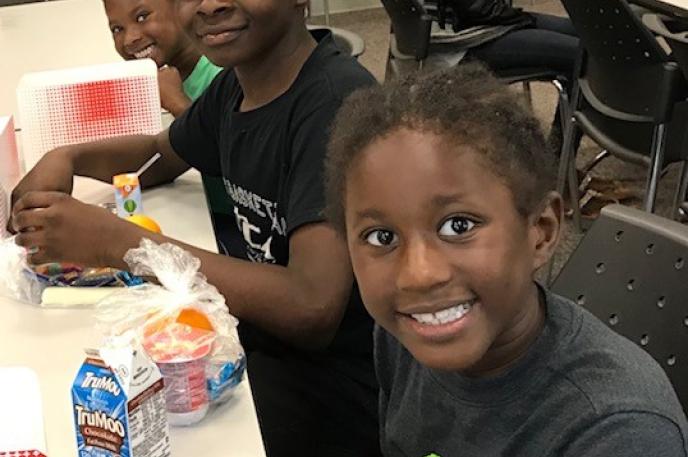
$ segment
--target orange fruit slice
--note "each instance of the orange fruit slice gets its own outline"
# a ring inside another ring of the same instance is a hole
[[[176,322],[196,329],[214,332],[214,328],[205,314],[192,308],[183,308],[177,317]],[[144,337],[148,338],[152,335],[162,332],[173,323],[172,319],[169,317],[164,317],[160,318],[151,318],[144,327]]]
[[[140,214],[135,214],[128,216],[124,219],[146,229],[152,232],[160,234],[161,230],[158,224],[151,218],[147,216]]]
[[[176,322],[187,325],[194,328],[211,331],[215,331],[211,323],[205,314],[192,308],[184,308],[180,313],[177,318]]]

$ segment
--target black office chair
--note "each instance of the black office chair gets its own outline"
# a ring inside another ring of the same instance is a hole
[[[432,57],[438,54],[442,45],[463,40],[474,40],[492,26],[480,26],[461,29],[456,28],[460,21],[445,0],[428,1],[425,5],[418,0],[382,0],[383,5],[391,21],[390,45],[387,63],[386,79],[391,79],[415,71],[426,69],[436,69],[440,63],[432,61]],[[563,76],[549,69],[539,68],[519,68],[498,72],[497,76],[508,84],[522,82],[528,98],[530,98],[529,82],[538,81],[549,82],[563,80]],[[454,33],[432,34],[433,23],[439,25],[441,30],[451,26]],[[449,65],[460,61],[465,51],[457,51],[455,60],[451,59],[445,63]],[[557,83],[557,88],[561,91],[561,85]],[[435,66],[428,67],[428,61]]]
[[[657,360],[666,371],[685,410],[688,410],[688,305],[688,226],[636,209],[619,205],[611,205],[602,209],[601,215],[593,224],[567,262],[551,287],[554,292],[570,299],[587,309],[617,332],[638,344]]]
[[[348,30],[335,27],[316,25],[307,25],[308,29],[312,31],[315,30],[330,31],[337,46],[342,52],[357,59],[365,52],[365,41],[357,34]]]
[[[683,73],[685,78],[688,79],[688,20],[685,19],[681,20],[660,15],[654,14],[647,14],[642,17],[643,22],[653,33],[664,38],[670,47],[672,52],[671,57],[676,61]],[[682,213],[683,218],[688,214],[688,205],[685,200],[688,187],[688,173],[682,173],[683,180],[679,184],[679,191],[676,195],[682,200],[676,203]],[[682,215],[673,215],[677,217]]]
[[[390,45],[387,62],[386,80],[416,69],[422,69],[429,52],[431,30],[433,21],[432,17],[418,0],[382,0],[383,5],[391,21]]]
[[[682,181],[686,171],[686,138],[684,125],[688,120],[688,110],[686,82],[678,66],[669,57],[625,0],[563,0],[564,5],[579,35],[583,50],[577,69],[571,100],[572,122],[567,122],[560,162],[558,190],[564,192],[565,178],[575,176],[575,155],[574,146],[575,130],[579,129],[612,154],[627,161],[650,165],[643,207],[650,212],[654,211],[658,181],[663,168],[666,164],[683,161]],[[569,190],[577,208],[577,186],[569,185]],[[576,225],[580,228],[580,218],[576,217]]]

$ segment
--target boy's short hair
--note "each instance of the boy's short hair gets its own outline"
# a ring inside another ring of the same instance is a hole
[[[486,166],[502,179],[511,190],[517,210],[524,216],[530,215],[555,186],[555,156],[549,149],[538,122],[519,96],[498,80],[482,64],[469,63],[431,74],[415,74],[393,82],[357,91],[346,100],[338,112],[330,139],[326,164],[328,216],[340,231],[344,229],[344,200],[346,174],[359,153],[373,142],[401,128],[434,133],[458,144],[467,145],[484,157]]]

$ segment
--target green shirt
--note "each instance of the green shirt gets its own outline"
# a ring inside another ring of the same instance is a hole
[[[223,68],[213,65],[205,56],[201,56],[190,75],[183,81],[183,89],[185,93],[192,101],[197,99],[205,90],[210,84],[217,74],[221,72]]]

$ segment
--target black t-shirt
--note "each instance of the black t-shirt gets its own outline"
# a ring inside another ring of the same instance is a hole
[[[213,213],[215,233],[220,251],[226,255],[251,261],[286,266],[289,260],[289,236],[302,225],[323,221],[324,198],[323,166],[330,125],[343,99],[355,89],[373,84],[376,80],[355,60],[339,52],[330,32],[314,34],[318,44],[289,90],[268,104],[248,112],[238,112],[244,95],[234,73],[230,68],[221,73],[194,104],[171,125],[169,134],[173,148],[181,158],[204,174],[222,177],[228,200],[227,211]],[[372,321],[366,313],[355,287],[343,320],[333,341],[324,353],[307,355],[314,359],[329,362],[367,382],[373,382],[372,368],[368,361],[372,360]],[[238,329],[246,351],[260,350],[276,354],[297,352],[265,332],[243,321]],[[322,255],[327,255],[327,246],[322,246]],[[226,298],[231,305],[231,295]]]

